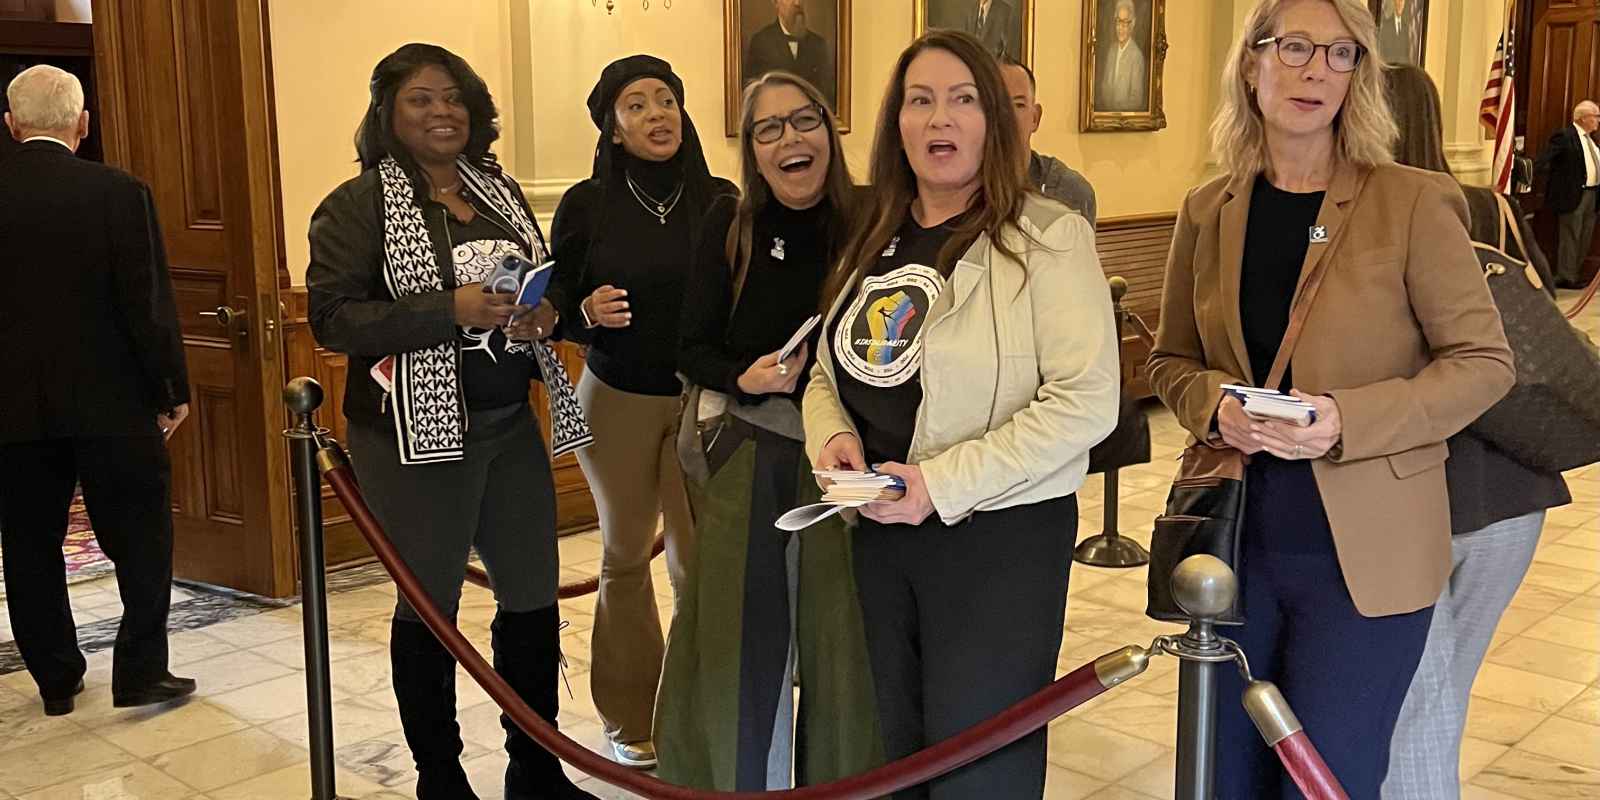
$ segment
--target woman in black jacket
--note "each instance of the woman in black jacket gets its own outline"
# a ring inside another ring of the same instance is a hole
[[[1402,707],[1392,742],[1389,772],[1381,793],[1386,800],[1419,800],[1460,796],[1458,765],[1470,691],[1500,619],[1531,564],[1547,510],[1572,501],[1561,474],[1523,464],[1470,428],[1448,439],[1450,457],[1445,463],[1453,536],[1451,577],[1434,608],[1426,647]],[[1387,88],[1401,134],[1396,154],[1399,163],[1450,175],[1444,155],[1439,95],[1429,75],[1417,66],[1398,66],[1386,71]],[[1503,224],[1519,225],[1532,251],[1507,253],[1532,265],[1553,297],[1554,286],[1549,268],[1514,200],[1508,197],[1513,219],[1504,222],[1493,189],[1462,185],[1471,216],[1470,235],[1474,241],[1499,247]]]
[[[542,342],[558,321],[549,302],[534,308],[515,306],[507,294],[485,293],[481,284],[507,255],[543,261],[546,245],[516,183],[501,170],[489,148],[498,136],[494,104],[485,84],[462,59],[434,45],[408,44],[381,60],[372,74],[370,106],[356,138],[362,173],[332,191],[312,216],[307,280],[312,328],[321,346],[350,356],[344,408],[354,465],[372,509],[435,603],[452,619],[458,606],[469,548],[476,548],[491,576],[498,608],[492,625],[495,667],[539,715],[555,723],[559,653],[554,491],[550,463],[528,404],[529,382],[541,372],[553,397],[572,394],[557,361]],[[405,735],[418,768],[418,800],[475,798],[458,759],[463,747],[455,717],[455,661],[401,598],[392,623],[390,646],[394,689]],[[567,779],[558,761],[503,717],[510,759],[505,778],[506,798],[588,798]],[[581,418],[557,419],[556,452],[584,444]]]
[[[806,457],[800,407],[815,330],[781,362],[778,352],[803,323],[829,302],[822,289],[848,235],[855,193],[831,113],[818,90],[793,74],[772,71],[745,89],[741,127],[742,197],[719,197],[701,226],[683,304],[678,356],[681,371],[694,388],[688,394],[700,433],[680,438],[680,452],[695,518],[695,564],[672,625],[654,725],[662,778],[681,785],[720,790],[758,790],[827,781],[871,767],[879,752],[872,688],[845,527],[837,517],[795,536],[774,529],[775,519],[793,507],[819,501],[819,492]],[[792,692],[796,667],[803,680],[797,721]]]
[[[694,127],[683,107],[683,84],[666,61],[639,54],[608,64],[586,102],[599,134],[592,177],[570,188],[561,200],[553,222],[553,243],[557,266],[550,293],[563,318],[562,337],[589,346],[578,392],[584,411],[595,424],[595,444],[578,455],[596,502],[604,548],[591,648],[591,689],[617,762],[641,769],[655,767],[652,721],[664,645],[649,565],[651,546],[660,519],[663,524],[669,576],[678,597],[684,587],[692,525],[675,449],[682,385],[677,376],[678,325],[683,290],[691,259],[691,231],[716,195],[734,193],[731,183],[711,177]]]

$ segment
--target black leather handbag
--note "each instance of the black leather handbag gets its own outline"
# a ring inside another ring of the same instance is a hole
[[[1147,581],[1147,616],[1157,620],[1182,622],[1190,620],[1171,593],[1171,575],[1185,558],[1199,554],[1212,555],[1229,565],[1241,587],[1244,581],[1241,545],[1244,520],[1247,456],[1232,447],[1198,440],[1184,451],[1176,478],[1169,492],[1165,512],[1154,521]],[[1325,257],[1317,261],[1292,309],[1288,325],[1264,386],[1276,389],[1282,382],[1292,354],[1331,258]],[[1245,621],[1242,590],[1235,595],[1234,604],[1214,621],[1221,625],[1242,625]]]

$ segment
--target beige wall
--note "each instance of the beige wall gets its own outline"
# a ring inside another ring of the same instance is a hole
[[[303,283],[308,256],[306,233],[310,216],[325,194],[357,172],[353,142],[355,131],[368,104],[368,82],[373,66],[384,56],[408,41],[427,41],[450,49],[469,61],[499,96],[510,83],[510,28],[504,0],[268,0],[287,268],[295,283]],[[514,157],[516,143],[508,137],[496,148],[503,158]],[[507,129],[515,130],[514,111],[502,100],[502,115]]]
[[[304,280],[308,216],[326,192],[355,172],[350,141],[366,102],[366,79],[376,60],[406,40],[430,40],[459,52],[487,79],[501,107],[506,134],[498,151],[527,189],[545,222],[565,188],[588,175],[597,134],[582,104],[601,68],[616,57],[646,51],[670,60],[686,83],[686,106],[700,131],[713,172],[736,180],[737,146],[723,135],[723,0],[676,0],[670,12],[654,1],[646,12],[636,0],[622,0],[613,14],[577,0],[270,0],[288,268],[296,283]],[[1078,133],[1081,5],[1077,0],[1036,0],[1036,70],[1046,113],[1034,147],[1065,160],[1091,178],[1103,217],[1173,211],[1186,191],[1214,169],[1205,132],[1216,100],[1220,60],[1252,0],[1169,0],[1166,28],[1169,41],[1164,94],[1169,128],[1156,133]],[[1428,70],[1439,84],[1447,107],[1445,136],[1454,162],[1467,180],[1481,179],[1488,162],[1475,114],[1491,49],[1498,34],[1497,0],[1434,0],[1428,46]],[[893,60],[912,37],[911,0],[853,0],[852,132],[845,137],[846,157],[858,177],[864,176],[873,122]]]

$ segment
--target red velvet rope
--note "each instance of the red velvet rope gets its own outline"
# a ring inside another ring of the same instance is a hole
[[[558,587],[558,599],[572,599],[594,593],[598,590],[599,575]],[[486,571],[476,565],[467,564],[465,581],[483,589],[493,589]],[[664,552],[665,546],[664,536],[658,534],[654,541],[651,552],[651,560]]]
[[[1321,757],[1305,732],[1301,730],[1284,739],[1273,748],[1285,769],[1307,800],[1349,800],[1345,791]]]
[[[1084,665],[990,719],[944,741],[888,765],[825,784],[773,792],[706,792],[673,785],[610,761],[564,735],[531,709],[439,610],[395,550],[365,502],[349,466],[341,465],[326,469],[323,475],[348,510],[354,523],[397,584],[397,588],[450,653],[508,716],[535,741],[564,761],[601,780],[653,800],[863,800],[880,797],[922,783],[997,750],[1048,724],[1051,720],[1108,690],[1098,677],[1094,663]]]
[[[1574,306],[1565,313],[1567,320],[1575,320],[1593,299],[1600,288],[1600,273],[1597,273]]]

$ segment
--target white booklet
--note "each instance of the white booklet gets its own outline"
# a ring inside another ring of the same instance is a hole
[[[780,516],[774,525],[781,530],[792,532],[802,530],[847,508],[857,508],[872,502],[897,500],[904,495],[904,482],[900,478],[870,472],[815,470],[814,475],[831,481],[820,502],[799,507]]]
[[[1317,421],[1315,407],[1309,403],[1292,396],[1272,390],[1242,385],[1226,384],[1220,388],[1240,400],[1247,415],[1256,418],[1263,418],[1284,421],[1297,426],[1306,427]]]
[[[818,314],[812,316],[805,321],[778,352],[777,360],[781,363],[789,358],[821,320],[822,316]]]

